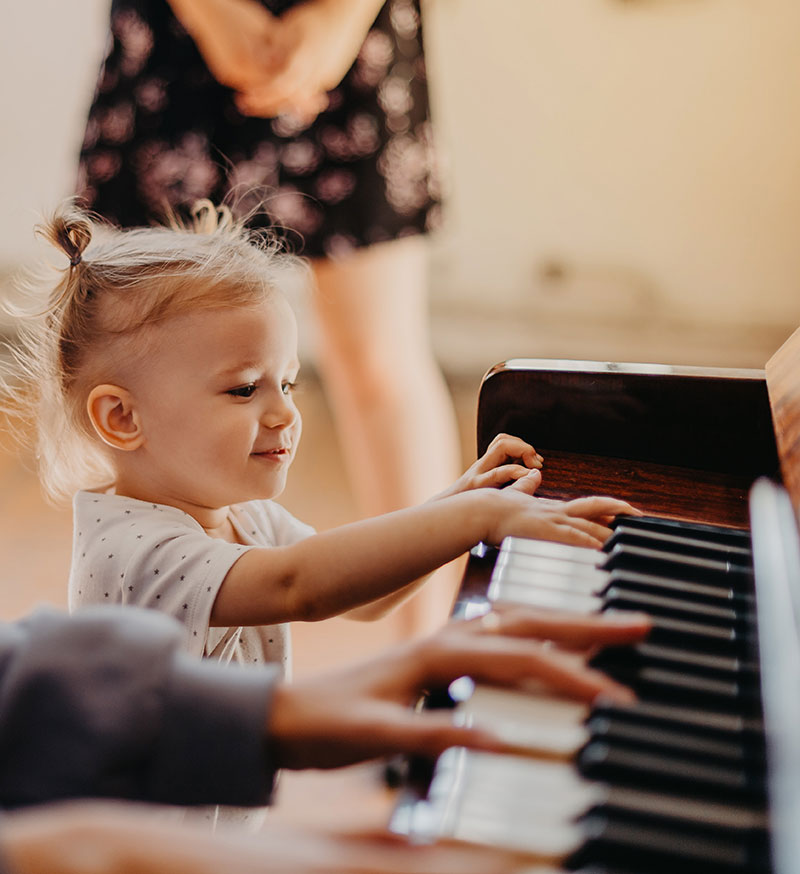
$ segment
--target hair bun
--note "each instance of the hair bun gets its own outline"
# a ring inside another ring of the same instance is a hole
[[[71,267],[75,267],[81,262],[83,253],[91,240],[92,232],[92,224],[87,215],[72,204],[68,204],[60,209],[48,222],[38,228],[39,232],[47,239],[67,255]]]

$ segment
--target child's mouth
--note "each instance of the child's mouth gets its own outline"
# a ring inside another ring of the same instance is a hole
[[[290,447],[279,447],[272,449],[255,451],[251,454],[255,457],[278,461],[286,459],[290,455],[291,451]]]

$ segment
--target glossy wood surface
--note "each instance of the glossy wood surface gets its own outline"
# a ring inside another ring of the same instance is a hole
[[[800,327],[791,336],[767,362],[766,369],[770,403],[775,424],[775,433],[780,456],[783,479],[796,513],[800,511]]]
[[[588,362],[553,362],[536,359],[519,359],[496,367],[484,378],[479,395],[477,438],[479,454],[498,432],[512,433],[530,441],[545,458],[541,496],[565,498],[588,494],[608,494],[621,497],[652,514],[747,527],[747,492],[757,476],[780,477],[780,473],[764,372]]]

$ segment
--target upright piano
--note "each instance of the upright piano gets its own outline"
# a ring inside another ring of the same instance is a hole
[[[489,370],[479,391],[477,448],[480,455],[498,432],[512,433],[530,441],[545,458],[541,496],[567,499],[591,493],[623,497],[642,510],[645,517],[619,517],[603,552],[510,538],[497,549],[480,546],[472,551],[455,609],[457,616],[479,615],[494,603],[511,602],[579,612],[634,608],[652,615],[654,632],[642,644],[604,649],[594,657],[595,665],[633,687],[639,700],[628,708],[601,701],[588,706],[552,696],[541,689],[499,691],[457,681],[447,698],[457,721],[491,726],[511,743],[518,754],[494,755],[452,748],[433,763],[414,763],[392,827],[418,841],[447,840],[519,850],[539,870],[650,872],[763,872],[800,874],[800,542],[797,522],[800,497],[800,329],[769,360],[764,371],[526,359],[509,360]]]

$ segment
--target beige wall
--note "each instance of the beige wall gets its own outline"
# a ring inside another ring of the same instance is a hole
[[[448,367],[473,370],[514,355],[639,359],[757,366],[800,320],[800,56],[794,39],[800,30],[800,3],[788,0],[428,0],[429,57],[439,135],[447,160],[450,189],[447,227],[437,241],[433,258],[435,342]],[[45,209],[69,191],[82,118],[103,46],[106,0],[32,0],[10,5],[1,34],[4,208],[0,214],[0,266],[11,267],[32,253],[30,229],[36,209]]]
[[[431,5],[432,68],[441,133],[449,150],[452,174],[451,223],[438,257],[440,300],[460,300],[471,309],[494,307],[500,312],[491,325],[508,324],[503,357],[514,354],[679,359],[688,363],[756,364],[800,322],[800,57],[794,36],[800,31],[800,5],[794,0],[499,0],[442,0]]]

